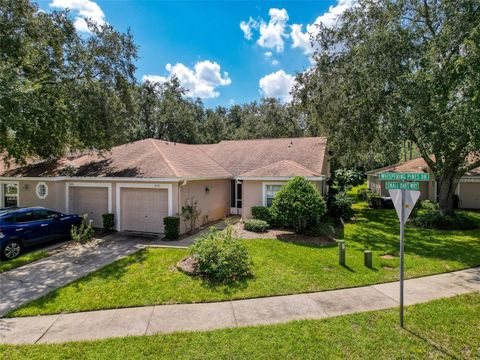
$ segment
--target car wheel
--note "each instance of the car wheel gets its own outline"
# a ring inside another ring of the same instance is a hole
[[[11,240],[13,241],[9,241],[2,247],[1,252],[1,257],[6,260],[10,260],[15,258],[19,256],[21,254],[22,250],[22,245],[20,241],[16,240]]]

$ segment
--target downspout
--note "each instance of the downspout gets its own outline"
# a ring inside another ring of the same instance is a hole
[[[181,205],[182,207],[181,200],[181,188],[187,185],[187,181],[185,178],[182,183],[179,183],[178,188],[178,196],[177,194],[178,200],[177,204],[178,208],[178,214],[180,218],[181,212]]]

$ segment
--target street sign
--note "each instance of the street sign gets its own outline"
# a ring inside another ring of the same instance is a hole
[[[379,174],[379,178],[380,180],[389,181],[429,181],[430,177],[430,173],[402,173],[388,172],[384,172],[386,173],[381,173]]]
[[[408,190],[413,190],[418,191],[419,189],[419,183],[417,182],[391,182],[387,181],[386,184],[386,189],[389,190],[403,190],[401,189]]]
[[[398,216],[400,220],[400,326],[404,327],[404,226],[414,207],[420,196],[420,191],[408,191],[405,189],[391,189],[389,192]]]
[[[403,202],[404,202],[403,208],[404,212],[403,217],[404,215],[403,223],[406,223],[414,207],[420,196],[420,191],[405,191]],[[397,213],[398,218],[400,219],[402,215],[402,190],[389,190],[389,193]]]

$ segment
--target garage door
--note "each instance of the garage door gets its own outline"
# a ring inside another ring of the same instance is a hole
[[[460,183],[460,207],[467,209],[480,209],[480,183]]]
[[[70,195],[70,212],[80,215],[87,214],[94,227],[102,227],[103,225],[102,215],[108,212],[108,189],[103,187],[70,187],[69,191]]]
[[[163,232],[163,218],[168,216],[168,193],[167,189],[147,189],[125,188],[121,190],[121,230],[158,233]]]

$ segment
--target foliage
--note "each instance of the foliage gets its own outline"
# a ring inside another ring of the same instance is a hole
[[[80,226],[72,226],[70,233],[71,237],[73,241],[81,243],[85,243],[89,241],[93,238],[94,232],[94,230],[92,226],[92,221],[88,219],[88,215],[84,213]]]
[[[257,219],[246,219],[244,222],[244,226],[245,230],[256,232],[266,232],[270,226],[266,221]]]
[[[114,218],[115,220],[115,215],[112,213],[107,213],[102,215],[103,225],[103,229],[107,232],[113,231],[115,223]]]
[[[375,209],[381,209],[383,206],[382,197],[379,195],[375,193],[372,193],[368,195],[368,204],[370,208]]]
[[[355,186],[363,184],[364,180],[364,175],[362,172],[352,169],[338,169],[334,171],[333,181],[333,185],[337,188],[339,192],[344,192]]]
[[[208,233],[201,237],[190,249],[190,255],[197,263],[197,267],[196,271],[200,274],[212,280],[222,282],[236,280],[249,274],[250,264],[251,261],[246,248],[241,241],[236,238],[232,225],[228,225],[224,231],[218,231],[215,227],[211,227]]]
[[[272,212],[270,207],[262,206],[252,206],[251,211],[253,218],[256,219],[262,220],[266,222],[271,226],[274,227],[278,227],[282,226],[281,221],[275,218],[273,213]]]
[[[419,211],[415,217],[411,218],[409,222],[415,227],[431,229],[448,230],[470,230],[478,228],[479,224],[475,220],[460,212],[455,213],[452,215],[443,215],[440,211],[436,210],[431,210],[427,211]]]
[[[188,204],[184,206],[182,206],[181,215],[185,223],[188,225],[189,231],[191,234],[195,229],[197,220],[201,213],[201,211],[197,206],[197,202],[193,200],[192,204]]]
[[[107,149],[125,140],[131,128],[130,124],[134,118],[132,102],[132,91],[135,81],[135,67],[133,63],[137,56],[137,48],[129,32],[124,34],[117,31],[109,24],[97,25],[88,21],[90,35],[85,37],[78,34],[68,11],[41,11],[36,3],[28,0],[0,1],[0,153],[7,158],[19,161],[35,157],[48,159],[65,155],[68,151],[90,149]]]
[[[460,177],[470,170],[479,166],[480,140],[480,61],[479,2],[469,0],[453,1],[418,1],[362,0],[341,14],[332,26],[319,25],[312,45],[318,50],[313,57],[314,65],[303,74],[299,74],[293,101],[301,104],[307,114],[307,128],[327,136],[332,152],[356,160],[359,154],[391,153],[398,157],[400,143],[407,141],[417,149],[432,171],[438,183],[440,210],[444,215],[453,211],[453,195]]]
[[[180,219],[179,217],[167,216],[168,217],[164,217],[163,221],[164,225],[165,238],[171,240],[175,240],[179,238],[180,228]]]
[[[368,198],[371,196],[372,192],[371,190],[367,188],[368,189],[360,189],[357,193],[358,199],[362,201],[368,201]]]
[[[354,216],[354,211],[352,207],[353,203],[354,202],[352,198],[348,196],[345,192],[340,192],[335,194],[333,198],[329,203],[328,214],[336,218],[341,218],[346,221],[350,220]]]
[[[295,177],[280,188],[274,199],[271,209],[273,216],[281,221],[285,224],[289,224],[298,234],[303,234],[309,229],[319,223],[320,219],[326,212],[326,205],[318,189],[309,181],[301,177]]]

